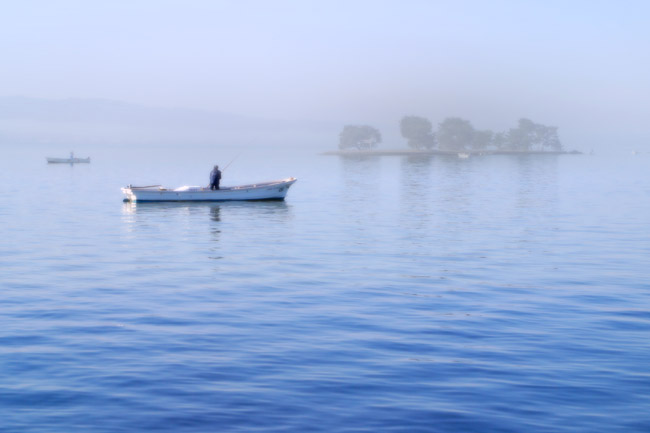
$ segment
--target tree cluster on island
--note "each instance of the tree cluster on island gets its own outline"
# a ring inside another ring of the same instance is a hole
[[[434,133],[432,123],[424,117],[412,116],[404,116],[400,122],[400,133],[407,141],[407,145],[414,150],[434,150],[454,152],[473,151],[513,151],[520,152],[543,151],[551,151],[558,152],[563,150],[557,131],[557,127],[542,125],[525,118],[520,119],[516,128],[511,128],[507,131],[495,133],[489,130],[476,130],[469,121],[458,117],[449,117],[442,121]],[[371,150],[376,148],[382,140],[381,134],[376,128],[366,125],[346,125],[339,136],[339,150]]]
[[[345,125],[339,136],[339,148],[343,150],[347,149],[366,150],[370,150],[375,149],[382,140],[381,133],[374,127],[366,125]]]

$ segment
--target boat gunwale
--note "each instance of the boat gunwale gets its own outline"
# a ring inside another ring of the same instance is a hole
[[[287,179],[244,185],[240,185],[229,187],[223,187],[217,190],[212,190],[207,187],[200,187],[202,189],[178,191],[174,189],[166,188],[159,185],[154,185],[142,187],[134,186],[130,185],[121,189],[124,191],[128,190],[142,192],[163,192],[186,193],[186,194],[193,193],[215,193],[219,191],[239,191],[249,189],[257,189],[267,187],[272,187],[282,185],[292,185],[297,179],[293,177]]]

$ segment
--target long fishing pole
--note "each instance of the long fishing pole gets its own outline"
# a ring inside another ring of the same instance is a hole
[[[221,170],[222,172],[226,170],[239,156],[241,156],[242,153],[240,153],[234,158]]]

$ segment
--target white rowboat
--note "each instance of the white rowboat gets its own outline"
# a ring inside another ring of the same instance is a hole
[[[230,187],[223,187],[218,190],[211,190],[207,187],[191,186],[185,186],[174,189],[165,188],[159,185],[140,187],[130,185],[121,189],[125,196],[124,201],[137,202],[165,202],[188,201],[232,201],[255,200],[283,200],[292,184],[296,182],[296,178],[292,177],[280,180]]]

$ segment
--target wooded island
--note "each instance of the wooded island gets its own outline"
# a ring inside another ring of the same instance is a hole
[[[400,122],[400,133],[405,138],[408,149],[402,150],[377,150],[382,138],[380,131],[370,125],[345,125],[339,136],[339,152],[327,152],[331,154],[365,153],[382,154],[411,154],[415,153],[436,154],[459,153],[467,154],[540,153],[580,153],[575,151],[565,152],[558,136],[557,127],[539,124],[525,118],[519,119],[517,127],[501,132],[475,129],[469,121],[458,117],[450,117],[441,122],[434,133],[432,122],[423,117],[413,116],[404,116]]]

